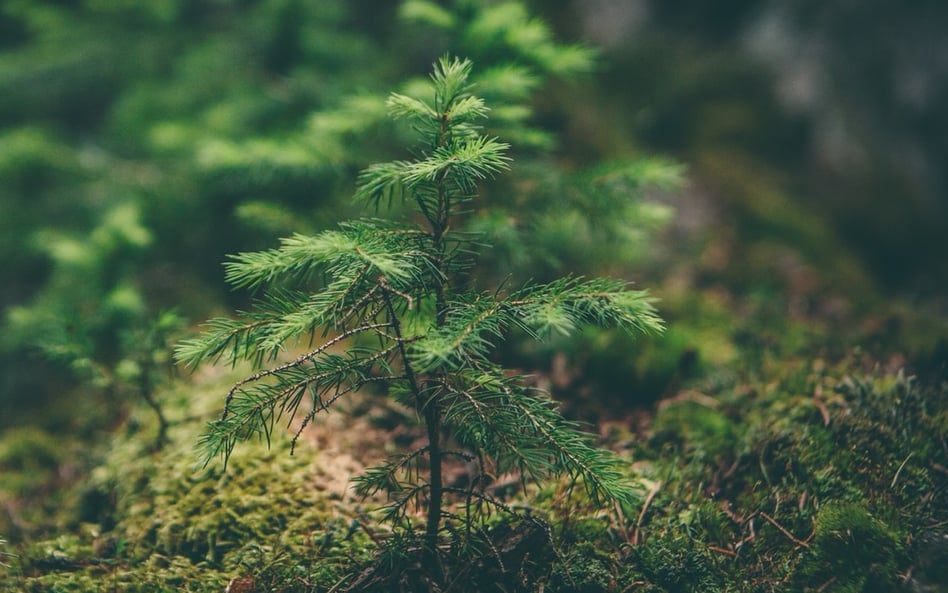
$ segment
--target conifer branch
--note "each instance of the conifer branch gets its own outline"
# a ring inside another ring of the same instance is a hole
[[[355,478],[356,490],[361,496],[371,496],[383,490],[388,491],[387,485],[399,483],[397,477],[407,468],[418,459],[427,454],[429,450],[426,445],[403,455],[397,459],[380,466],[367,470],[365,474]]]
[[[177,361],[182,363],[193,369],[205,361],[219,361],[226,349],[231,348],[230,365],[235,366],[238,361],[246,357],[250,346],[249,337],[253,331],[265,325],[265,320],[258,320],[247,322],[225,318],[216,318],[208,321],[203,324],[206,333],[200,338],[181,340],[175,348],[175,357]],[[243,342],[243,351],[241,351],[241,342]]]
[[[262,370],[239,381],[230,389],[225,399],[224,411],[221,419],[226,420],[230,404],[236,392],[246,384],[258,381],[264,378],[273,376],[297,367],[319,356],[337,344],[360,333],[374,330],[384,327],[391,327],[391,323],[382,323],[362,326],[348,330],[326,342],[318,348],[303,355],[292,361],[271,369]]]
[[[358,391],[367,384],[379,382],[387,382],[398,381],[406,379],[406,375],[386,375],[382,376],[369,376],[353,382],[344,389],[338,389],[329,400],[320,400],[316,406],[308,413],[304,417],[291,441],[291,455],[295,450],[296,444],[309,423],[314,419],[317,414],[323,411],[327,411],[336,401],[345,395]]]

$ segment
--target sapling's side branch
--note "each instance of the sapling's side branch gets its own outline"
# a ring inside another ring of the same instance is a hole
[[[364,279],[371,270],[371,266],[363,266],[350,282],[345,284],[345,289],[337,292],[331,289],[320,294],[318,300],[312,300],[301,305],[293,304],[290,312],[285,300],[297,300],[296,296],[282,291],[273,290],[266,300],[259,302],[255,310],[245,314],[246,321],[223,318],[212,319],[204,325],[211,330],[199,339],[182,340],[176,349],[176,359],[192,367],[206,360],[220,360],[229,349],[228,361],[233,367],[239,360],[254,360],[258,365],[268,352],[271,358],[278,352],[282,343],[296,335],[321,325],[341,327],[373,300],[374,287],[369,289],[344,311],[341,318],[334,319],[336,309],[343,306],[352,293],[363,284]]]
[[[230,359],[231,365],[236,365],[237,361],[245,356],[250,347],[247,337],[256,329],[267,324],[267,320],[259,320],[246,323],[235,323],[233,319],[221,318],[216,318],[205,323],[205,327],[211,328],[208,334],[199,339],[190,339],[182,340],[176,349],[176,358],[190,367],[195,368],[202,362],[206,360],[218,361],[231,344],[233,344]],[[240,354],[240,344],[244,342],[244,355]]]
[[[361,297],[354,302],[347,310],[342,313],[340,317],[332,322],[333,326],[338,328],[343,326],[354,316],[374,299],[375,294],[379,288],[377,284],[370,289]],[[357,275],[357,276],[341,294],[337,300],[340,303],[344,303],[347,296],[353,292],[357,286],[361,284],[371,269],[368,266]],[[375,317],[372,313],[366,317]]]
[[[386,326],[391,327],[395,338],[395,343],[401,358],[409,388],[418,403],[422,401],[421,389],[417,378],[411,363],[408,357],[405,345],[408,341],[403,336],[401,330],[401,323],[391,299],[390,294],[395,292],[388,286],[387,280],[383,277],[378,281],[382,291],[383,302],[388,314],[389,320]]]
[[[408,479],[411,480],[411,465],[420,457],[428,453],[428,447],[424,446],[404,455],[395,461],[370,469],[366,474],[356,479],[358,493],[363,496],[372,496],[384,488],[391,493],[393,484],[399,484],[397,477],[400,473],[405,473]]]
[[[513,431],[508,432],[504,430],[490,430],[496,422],[491,411],[469,391],[456,388],[448,380],[442,380],[441,384],[448,394],[467,401],[476,414],[475,419],[468,419],[457,424],[476,426],[489,430],[494,437],[498,438],[507,450],[522,458],[523,454],[520,450],[519,445],[512,440]],[[473,442],[472,446],[477,452],[479,456],[485,452],[484,442]]]
[[[424,493],[430,490],[430,483],[411,484],[408,488],[402,487],[397,490],[397,495],[392,498],[392,502],[385,507],[385,514],[392,520],[398,517],[404,517],[410,507],[416,508],[420,506],[419,501]],[[435,547],[428,550],[429,553],[437,554],[437,549]]]
[[[629,331],[660,332],[663,327],[646,292],[627,290],[625,282],[598,280],[583,282],[569,279],[528,288],[509,297],[499,299],[495,296],[471,295],[448,302],[449,313],[442,324],[429,333],[427,340],[414,350],[415,359],[422,368],[435,368],[446,363],[455,364],[472,356],[485,356],[494,343],[487,336],[502,338],[510,327],[517,327],[536,339],[551,332],[568,334],[583,324],[597,324],[603,326],[615,326]]]
[[[364,384],[373,381],[375,378],[367,375],[378,361],[385,359],[395,352],[397,346],[393,345],[376,352],[370,356],[354,360],[351,365],[328,371],[317,375],[307,376],[302,380],[295,383],[282,391],[281,395],[287,394],[296,389],[302,390],[308,387],[317,386],[327,379],[332,379],[328,386],[335,386],[336,394],[347,393],[356,390],[351,388],[342,389],[342,385],[346,379],[346,374],[363,368],[366,375],[355,382]],[[334,397],[324,402],[316,391],[317,399],[316,407],[325,409],[339,397]],[[291,409],[291,414],[295,414],[296,408]]]
[[[573,479],[581,478],[588,494],[597,502],[604,500],[612,500],[620,502],[630,502],[633,496],[618,468],[618,460],[605,451],[591,446],[585,442],[585,435],[572,427],[557,426],[553,418],[535,414],[514,397],[511,401],[521,410],[525,419],[543,438],[552,450],[551,455],[558,460],[557,465],[568,472]]]
[[[402,380],[406,378],[404,375],[387,375],[385,376],[372,376],[364,378],[354,382],[347,387],[339,390],[330,398],[324,401],[320,399],[310,412],[305,415],[291,442],[291,454],[295,451],[295,447],[304,430],[317,414],[323,411],[327,411],[338,399],[349,393],[357,391],[366,385],[371,383]]]
[[[221,420],[226,420],[229,412],[230,406],[236,392],[249,383],[255,382],[267,377],[273,376],[290,369],[295,368],[319,356],[333,346],[354,336],[361,333],[391,326],[390,322],[366,325],[348,330],[324,343],[318,348],[303,355],[292,361],[271,369],[262,370],[239,381],[230,389],[225,399],[225,405]]]
[[[577,481],[581,481],[595,500],[627,501],[633,493],[626,487],[616,459],[609,453],[594,447],[589,442],[589,437],[559,415],[552,400],[537,394],[523,393],[517,379],[496,374],[498,370],[480,369],[474,377],[460,372],[452,381],[443,383],[443,390],[451,399],[446,405],[446,417],[460,441],[498,463],[500,472],[513,467],[519,469],[522,479],[540,479],[550,474],[567,474]]]
[[[397,343],[366,357],[354,358],[341,365],[316,374],[301,373],[302,379],[292,380],[286,385],[263,386],[251,392],[239,390],[248,399],[247,403],[232,397],[227,410],[235,412],[236,418],[232,419],[226,414],[210,425],[211,432],[204,437],[203,444],[209,451],[207,455],[208,461],[219,453],[223,454],[225,463],[236,443],[243,435],[261,433],[269,439],[273,424],[278,417],[284,414],[294,417],[307,389],[316,386],[312,390],[317,399],[316,406],[329,405],[320,395],[320,391],[337,393],[341,391],[352,392],[347,387],[347,376],[351,373],[360,373],[355,382],[370,380],[368,374],[378,361],[382,360],[396,352]],[[239,400],[240,404],[239,410],[234,410]],[[268,374],[279,379],[280,375]],[[339,398],[331,398],[332,403]],[[285,371],[295,370],[288,367]]]
[[[466,496],[479,500],[489,505],[497,508],[514,517],[523,518],[521,514],[511,507],[500,500],[486,493],[453,487],[444,487],[445,492]]]

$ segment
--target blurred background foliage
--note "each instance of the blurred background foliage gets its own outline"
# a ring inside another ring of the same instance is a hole
[[[771,588],[777,583],[837,583],[840,590],[887,590],[896,574],[917,591],[944,580],[944,453],[948,375],[948,180],[944,163],[948,148],[948,4],[934,0],[899,3],[882,0],[569,0],[0,0],[0,567],[12,559],[4,547],[54,536],[63,543],[93,523],[118,538],[112,552],[91,548],[73,557],[151,555],[162,546],[145,533],[172,517],[172,526],[188,524],[182,510],[215,507],[195,529],[168,532],[172,554],[204,556],[207,534],[247,528],[258,535],[305,523],[274,521],[267,506],[235,523],[219,500],[247,500],[246,492],[183,476],[200,422],[217,411],[226,376],[171,383],[169,347],[188,325],[247,306],[253,294],[227,291],[221,263],[232,253],[270,248],[292,232],[315,232],[365,213],[350,200],[357,173],[370,163],[406,157],[406,130],[384,117],[387,93],[416,94],[435,59],[448,52],[473,60],[478,94],[492,107],[488,132],[512,144],[513,170],[483,188],[463,223],[489,246],[470,280],[489,286],[547,280],[567,274],[620,276],[654,292],[669,329],[660,339],[636,341],[605,331],[589,331],[570,343],[508,340],[499,355],[555,394],[569,417],[591,422],[609,444],[632,454],[636,476],[655,480],[654,503],[644,502],[628,552],[616,553],[597,590],[614,590],[617,570],[633,585],[649,581],[657,590]],[[220,565],[174,555],[168,567],[128,566],[129,591],[173,574],[217,592],[236,569],[240,553]],[[334,565],[301,547],[280,562],[312,560],[329,588],[364,549],[350,527]],[[373,410],[353,424],[328,428],[341,451],[369,423],[386,427],[381,441],[406,437],[390,430],[403,415]],[[49,590],[42,579],[82,579],[97,587],[102,575],[40,568],[55,558],[41,542],[20,565],[37,560],[33,590]],[[276,451],[257,457],[243,479],[262,482],[271,500],[274,481],[260,468],[306,467]],[[601,558],[614,542],[599,514],[585,548]],[[789,532],[774,530],[753,518],[764,508]],[[784,535],[813,536],[806,550]],[[741,555],[723,560],[735,540]]]
[[[490,115],[491,132],[514,144],[515,171],[487,188],[467,223],[493,247],[479,271],[482,277],[541,280],[564,273],[620,275],[656,290],[673,325],[665,346],[624,344],[613,336],[589,335],[561,369],[548,351],[507,353],[525,365],[548,364],[553,387],[573,386],[578,372],[593,373],[599,391],[623,396],[635,385],[654,400],[701,361],[713,365],[735,360],[735,347],[767,338],[732,334],[726,310],[752,311],[763,318],[817,317],[832,324],[878,309],[893,295],[928,308],[948,287],[944,240],[948,210],[945,172],[948,53],[943,2],[916,3],[779,0],[573,2],[301,0],[4,0],[0,5],[0,232],[0,426],[36,424],[50,430],[92,430],[118,420],[122,409],[95,405],[129,389],[140,391],[165,364],[162,351],[170,329],[246,303],[249,295],[227,293],[220,264],[228,253],[270,247],[280,235],[323,229],[355,212],[349,198],[357,171],[371,162],[398,157],[403,131],[384,119],[384,97],[393,87],[410,95],[438,55],[448,52],[474,60],[479,95],[501,107]],[[926,345],[931,360],[945,353]]]
[[[220,264],[228,253],[267,247],[280,235],[317,230],[348,216],[354,175],[367,164],[394,155],[402,134],[385,121],[384,97],[398,83],[410,94],[435,58],[447,51],[477,59],[479,94],[503,107],[492,113],[491,126],[519,149],[518,159],[530,173],[517,179],[523,187],[497,188],[494,200],[474,214],[478,229],[497,239],[510,264],[508,274],[531,276],[530,265],[558,268],[564,259],[554,251],[520,245],[517,229],[550,223],[545,242],[568,255],[577,269],[594,254],[580,255],[595,239],[589,225],[613,214],[608,200],[575,190],[563,198],[553,188],[571,174],[554,163],[557,126],[542,124],[531,108],[535,97],[557,80],[593,71],[596,52],[587,46],[555,43],[552,29],[520,2],[487,3],[460,1],[443,7],[429,2],[314,2],[272,0],[257,2],[5,2],[0,16],[4,57],[0,71],[0,151],[3,278],[2,405],[3,424],[35,422],[57,429],[86,421],[63,401],[97,400],[127,383],[142,383],[142,354],[134,338],[161,324],[171,307],[193,320],[247,301],[247,295],[230,295],[223,286]],[[569,250],[554,205],[565,200],[573,218],[585,219],[584,244]],[[623,183],[648,182],[647,176],[628,175],[630,163],[619,161],[595,174],[621,194]],[[647,220],[667,218],[663,208],[624,204],[625,214]],[[618,241],[637,232],[611,219],[606,235]],[[505,201],[513,191],[521,200],[547,205],[521,216],[531,205]],[[671,167],[657,162],[652,177],[673,177]],[[592,199],[601,203],[585,217]]]

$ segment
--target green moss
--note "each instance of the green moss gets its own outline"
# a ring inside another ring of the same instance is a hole
[[[662,486],[638,522],[638,548],[632,552],[629,567],[644,584],[642,590],[713,590],[717,586],[736,591],[768,590],[774,586],[786,590],[864,591],[893,590],[901,585],[901,576],[914,572],[920,587],[934,586],[929,556],[947,518],[943,498],[948,481],[936,460],[945,456],[944,408],[948,407],[948,385],[925,385],[899,371],[886,371],[857,351],[834,362],[822,359],[770,359],[757,368],[767,383],[752,376],[723,383],[710,376],[704,386],[660,403],[651,425],[654,437],[636,451],[649,457],[648,473]]]
[[[689,450],[700,449],[702,454],[714,457],[722,456],[726,457],[732,449],[739,429],[719,407],[717,401],[706,397],[699,401],[684,399],[667,404],[659,410],[655,417],[652,428],[654,432],[653,441],[657,446],[668,441],[679,443]]]
[[[14,495],[22,495],[35,490],[50,480],[51,476],[59,467],[66,453],[63,449],[63,443],[41,429],[33,427],[8,429],[0,437],[0,471],[4,476],[2,490]]]
[[[719,568],[715,559],[700,543],[685,537],[676,537],[652,541],[634,549],[628,561],[633,570],[641,576],[648,589],[662,591],[669,593],[713,593],[726,591],[726,573]]]
[[[180,558],[172,559],[156,557],[151,563],[131,568],[120,565],[91,565],[79,570],[49,572],[35,577],[21,579],[18,584],[25,593],[63,593],[70,592],[85,593],[98,591],[128,593],[177,593],[184,591],[191,593],[221,593],[231,578],[219,571],[192,564]]]
[[[350,499],[338,474],[352,469],[308,441],[301,444],[293,457],[284,449],[268,449],[265,443],[248,443],[232,457],[226,469],[215,463],[202,468],[194,444],[202,426],[188,417],[213,406],[221,387],[219,379],[211,388],[194,390],[189,401],[169,392],[164,400],[183,407],[168,410],[173,422],[168,446],[156,453],[150,443],[152,415],[144,411],[132,415],[138,429],[115,437],[107,457],[74,490],[83,492],[83,504],[74,505],[72,516],[61,520],[78,526],[51,540],[38,540],[20,548],[11,574],[0,578],[1,590],[48,591],[105,591],[127,593],[151,591],[221,592],[232,577],[251,574],[270,591],[310,591],[313,585],[328,589],[359,563],[371,559],[375,545],[354,521],[362,511],[360,503]],[[54,442],[31,433],[5,449],[8,463],[29,469],[28,458],[44,467],[59,465]],[[35,458],[14,453],[20,450],[50,452]],[[79,523],[80,518],[95,523]]]
[[[33,427],[7,429],[0,434],[0,509],[0,536],[15,542],[52,530],[67,522],[75,504],[73,493],[63,488],[71,473],[78,469],[78,463],[71,458],[75,455],[75,447],[71,438],[61,439],[41,429]]]
[[[943,500],[945,477],[932,462],[943,450],[947,390],[942,386],[926,386],[898,372],[868,369],[855,355],[835,362],[788,360],[767,370],[769,382],[710,379],[707,387],[661,404],[652,421],[653,439],[634,447],[650,459],[629,469],[630,478],[643,481],[643,501],[619,517],[595,508],[577,491],[570,498],[560,484],[550,484],[515,501],[550,521],[559,549],[553,553],[544,534],[531,534],[514,524],[490,523],[500,548],[512,541],[525,550],[504,573],[490,561],[494,552],[485,543],[458,551],[457,564],[477,574],[478,587],[501,584],[511,591],[530,591],[529,583],[543,583],[547,591],[633,591],[666,592],[767,590],[869,592],[895,589],[911,568],[913,582],[923,589],[939,582],[939,525],[946,519]],[[64,536],[19,548],[3,587],[26,591],[221,591],[233,576],[251,575],[262,589],[284,593],[328,589],[340,582],[346,585],[376,561],[376,548],[357,521],[362,506],[342,489],[326,487],[339,450],[357,450],[359,445],[340,441],[336,450],[327,444],[353,432],[353,427],[327,427],[331,440],[305,445],[295,456],[252,442],[237,450],[228,468],[199,466],[192,447],[200,424],[185,420],[192,410],[214,409],[215,398],[205,400],[202,386],[190,401],[170,392],[165,401],[188,404],[189,410],[172,410],[171,443],[160,453],[149,452],[150,415],[142,412],[140,430],[118,438],[106,461],[91,474],[84,487],[100,507]],[[659,487],[647,506],[643,502],[650,485]],[[409,554],[399,564],[410,572],[414,562]]]
[[[605,593],[617,590],[616,565],[616,559],[605,550],[590,540],[579,544],[569,551],[562,560],[554,565],[550,576],[548,590],[552,593]]]
[[[822,508],[817,515],[815,536],[807,553],[794,573],[793,578],[801,591],[831,591],[841,593],[855,593],[886,592],[896,590],[901,579],[899,566],[904,563],[903,545],[886,525],[874,517],[862,505],[845,503],[831,503]]]

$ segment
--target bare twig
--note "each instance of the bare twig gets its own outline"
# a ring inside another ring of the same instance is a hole
[[[890,488],[894,488],[897,482],[901,472],[914,453],[915,452],[910,452],[903,462],[900,465],[896,472],[890,485]]]
[[[774,526],[791,541],[798,546],[809,548],[809,542],[797,538],[770,516],[761,510],[758,514]]]
[[[732,550],[712,545],[708,545],[707,548],[712,551],[724,554],[732,557],[736,557],[737,553]]]

